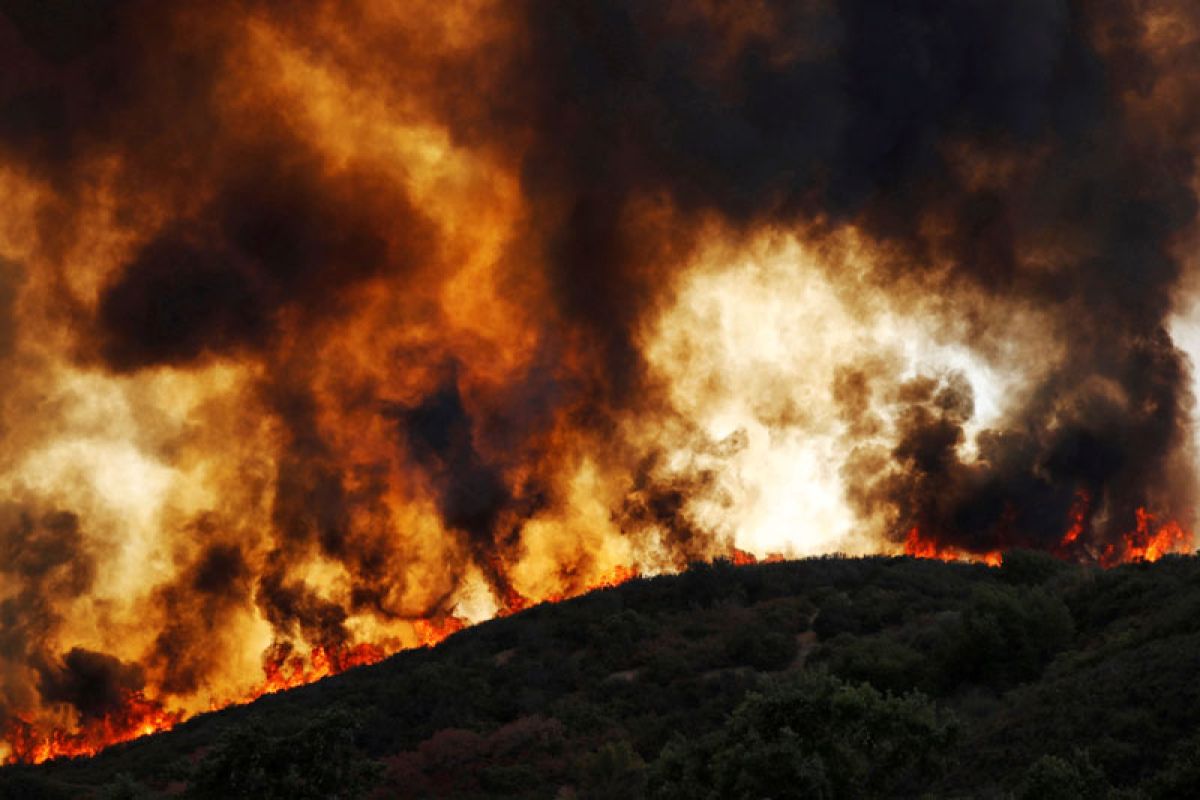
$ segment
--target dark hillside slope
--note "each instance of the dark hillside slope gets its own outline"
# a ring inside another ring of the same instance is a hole
[[[825,558],[751,566],[699,565],[681,575],[644,579],[465,630],[436,648],[405,652],[380,664],[194,720],[169,733],[114,748],[93,759],[0,769],[0,798],[75,797],[527,797],[531,798],[988,797],[1189,797],[1200,782],[1200,559],[1176,557],[1104,571],[1064,564],[1042,554],[1014,551],[1000,568],[902,558]]]

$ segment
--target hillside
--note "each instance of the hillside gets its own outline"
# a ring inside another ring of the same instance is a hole
[[[389,660],[244,706],[202,716],[169,733],[119,746],[95,758],[0,770],[0,798],[247,797],[789,798],[794,797],[1186,797],[1200,777],[1200,559],[1180,556],[1108,570],[1064,564],[1042,554],[1010,552],[1000,568],[908,558],[828,558],[747,566],[699,565],[681,575],[643,579],[467,629],[435,648],[401,653]]]

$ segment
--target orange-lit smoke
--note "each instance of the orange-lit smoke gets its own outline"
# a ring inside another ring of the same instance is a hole
[[[1191,550],[1194,520],[1190,361],[1172,339],[1194,226],[1194,10],[1180,0],[1140,9],[1003,3],[903,9],[854,2],[752,3],[733,13],[718,2],[269,2],[10,3],[0,17],[0,577],[0,759],[26,761],[80,753],[439,640],[473,622],[700,561],[887,552],[995,563],[1004,549],[1029,546],[1104,566]]]

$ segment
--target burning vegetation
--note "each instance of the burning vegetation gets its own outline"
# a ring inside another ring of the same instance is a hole
[[[1194,270],[1198,12],[1184,0],[877,4],[855,0],[799,2],[355,2],[13,0],[0,13],[0,636],[0,758],[15,762],[89,753],[215,707],[248,700],[439,640],[470,623],[702,560],[883,552],[994,563],[1014,547],[1107,566],[1192,550],[1196,483],[1191,360],[1182,348]]]

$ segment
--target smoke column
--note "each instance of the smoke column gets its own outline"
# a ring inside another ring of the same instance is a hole
[[[0,757],[32,761],[159,729],[187,716],[436,640],[464,624],[623,578],[733,554],[908,553],[988,559],[1013,546],[1103,565],[1190,549],[1196,490],[1191,359],[1176,340],[1193,298],[1200,14],[1185,0],[670,1],[274,2],[270,0],[4,0],[0,5],[0,676]]]

